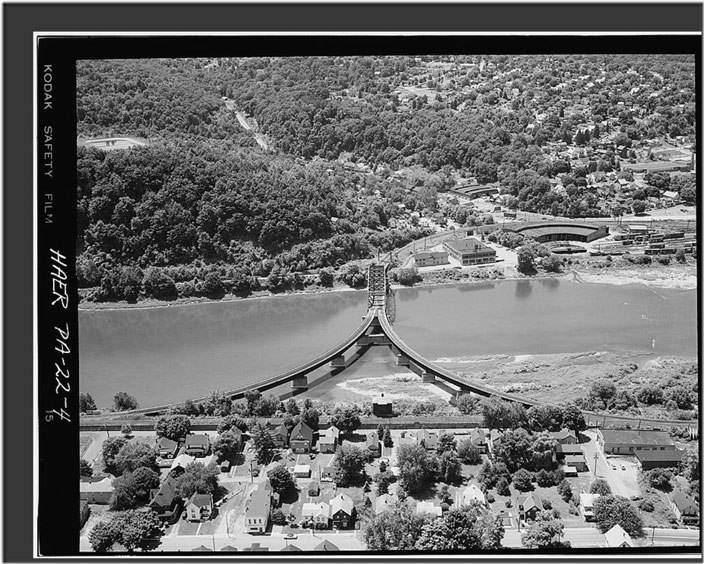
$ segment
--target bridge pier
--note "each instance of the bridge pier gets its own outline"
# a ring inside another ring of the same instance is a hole
[[[436,378],[434,374],[430,373],[429,374],[426,370],[422,370],[420,375],[422,379],[422,382],[427,382],[431,383],[435,382]]]
[[[295,378],[292,382],[291,387],[297,389],[308,389],[308,385],[307,376],[300,376]]]
[[[396,354],[396,365],[399,366],[404,366],[408,367],[410,366],[410,362],[408,358],[407,358],[401,354]]]
[[[340,355],[335,357],[331,360],[331,364],[332,368],[342,368],[346,367],[345,355]]]

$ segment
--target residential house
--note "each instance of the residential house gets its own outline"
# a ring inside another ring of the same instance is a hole
[[[338,428],[332,425],[330,428],[319,432],[318,447],[320,453],[334,453],[339,442],[339,438],[340,432]]]
[[[297,546],[293,544],[289,544],[280,550],[282,551],[280,552],[299,552],[303,550]]]
[[[290,436],[289,444],[292,451],[297,454],[310,453],[313,443],[313,430],[304,422],[299,422],[293,429]]]
[[[248,501],[245,507],[245,532],[250,533],[262,533],[266,532],[270,515],[272,500],[272,491],[267,487],[266,482],[260,484],[258,488],[252,492]]]
[[[168,459],[172,459],[176,454],[179,447],[179,443],[170,439],[166,437],[160,437],[156,442],[156,449],[160,458]]]
[[[565,466],[569,466],[575,468],[579,472],[587,472],[588,468],[586,460],[583,454],[575,454],[573,455],[566,455],[564,461]]]
[[[639,451],[644,450],[673,450],[676,448],[674,443],[668,433],[663,431],[629,430],[617,430],[597,429],[597,442],[605,454],[634,454]],[[634,226],[630,226],[632,231]]]
[[[563,466],[562,469],[565,477],[578,477],[578,472],[576,468],[572,466]]]
[[[385,417],[389,417],[393,415],[393,411],[392,400],[385,398],[383,393],[373,399],[372,406],[372,412],[374,416]],[[447,262],[447,256],[445,253],[445,262]]]
[[[195,461],[195,457],[185,454],[181,454],[174,459],[170,467],[169,472],[175,476],[178,476],[184,472],[187,466]]]
[[[415,436],[418,443],[423,445],[426,450],[436,450],[438,443],[438,433],[431,432],[426,429],[422,429],[419,431],[415,432]]]
[[[159,488],[155,489],[150,492],[151,498],[148,507],[157,514],[161,520],[173,523],[179,518],[183,504],[181,499],[176,493],[176,479],[173,475],[169,474],[161,484]]]
[[[410,433],[406,434],[405,432],[402,432],[401,436],[393,441],[397,449],[404,445],[415,446],[418,442],[417,437]]]
[[[378,435],[376,431],[372,431],[366,435],[366,447],[373,457],[377,458],[381,456],[381,444]]]
[[[636,451],[635,455],[640,463],[642,470],[646,471],[654,468],[665,467],[677,467],[682,459],[683,451],[675,449],[676,450],[646,450]]]
[[[594,520],[594,503],[600,496],[600,494],[580,493],[579,500],[579,510],[582,516],[585,521],[589,522]]]
[[[200,494],[194,493],[185,505],[187,520],[192,521],[204,521],[210,519],[213,509],[213,498],[211,494]]]
[[[482,504],[486,504],[486,499],[484,494],[479,487],[474,484],[470,484],[463,490],[457,493],[457,500],[456,504],[458,507],[470,505],[472,502],[476,501]]]
[[[330,500],[331,516],[334,528],[345,529],[352,527],[354,520],[354,504],[351,498],[345,494],[339,494]]]
[[[87,478],[82,478],[80,484],[80,499],[92,504],[109,504],[114,490],[112,483],[112,476],[106,475],[100,475]]]
[[[376,516],[384,512],[388,509],[396,504],[398,500],[396,496],[392,494],[386,494],[381,495],[376,498],[374,510]]]
[[[416,514],[419,515],[427,514],[436,517],[442,517],[442,508],[436,505],[431,501],[421,501],[416,506]]]
[[[270,433],[273,440],[277,448],[284,448],[288,447],[289,433],[287,427],[282,424],[275,429]]]
[[[331,464],[330,466],[324,467],[321,470],[321,481],[335,481],[337,472],[336,467]]]
[[[90,514],[90,508],[87,501],[81,499],[80,504],[80,527],[82,528],[86,522]]]
[[[330,504],[323,502],[319,502],[317,503],[304,503],[302,507],[301,515],[304,520],[313,522],[316,528],[328,528],[330,520]]]
[[[633,540],[627,532],[618,524],[616,524],[604,534],[606,547],[611,548],[622,548],[626,547],[630,548],[634,546]]]
[[[474,428],[469,431],[469,438],[472,444],[478,449],[481,454],[486,454],[488,450],[487,436],[484,430],[479,428]]]
[[[526,496],[520,496],[518,499],[519,517],[525,521],[534,520],[539,512],[544,510],[541,499],[532,493],[532,492]]]
[[[672,511],[674,512],[678,520],[687,525],[691,524],[696,525],[699,521],[699,510],[698,506],[693,498],[685,494],[679,490],[676,490],[670,497]]]
[[[298,478],[310,478],[311,474],[311,470],[310,465],[300,465],[294,465],[294,476]]]
[[[573,445],[578,443],[578,440],[575,431],[570,429],[565,428],[559,431],[551,433],[551,437],[560,445],[572,444]]]
[[[339,551],[338,547],[328,540],[324,540],[324,541],[317,545],[313,550],[316,551]]]
[[[208,434],[188,434],[186,437],[184,446],[185,454],[196,457],[205,457],[210,452],[210,440]]]

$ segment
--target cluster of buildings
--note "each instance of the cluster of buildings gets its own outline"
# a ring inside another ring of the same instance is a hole
[[[416,267],[433,266],[450,264],[450,257],[458,264],[462,266],[469,266],[496,263],[496,251],[475,238],[471,237],[447,241],[442,243],[442,250],[435,250],[418,252],[413,255]]]
[[[183,513],[188,521],[204,521],[211,518],[215,508],[212,494],[195,494],[184,500],[178,495],[176,486],[178,478],[189,464],[196,463],[206,466],[217,463],[217,456],[211,453],[210,437],[206,434],[188,434],[182,444],[162,436],[156,440],[155,449],[158,455],[157,465],[169,469],[159,486],[150,492],[148,507],[164,522],[175,523]],[[113,476],[106,474],[82,478],[80,486],[80,499],[87,504],[110,504],[114,493]]]

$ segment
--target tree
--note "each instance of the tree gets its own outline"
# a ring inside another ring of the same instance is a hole
[[[547,470],[543,468],[535,474],[535,480],[539,487],[550,487],[555,484],[554,480],[554,476],[552,472],[548,472]]]
[[[79,473],[81,477],[91,477],[93,474],[93,467],[89,462],[82,458],[80,458],[79,467]]]
[[[438,438],[438,443],[436,449],[436,453],[439,455],[448,452],[456,451],[457,447],[457,442],[453,434],[441,432]]]
[[[395,479],[392,473],[387,471],[381,471],[373,478],[377,485],[377,495],[382,495],[388,493],[389,486]]]
[[[115,467],[115,459],[119,452],[128,442],[124,437],[109,437],[103,442],[102,449],[102,459],[105,472],[116,475],[119,474]]]
[[[296,482],[284,464],[279,464],[269,471],[267,474],[273,489],[276,493],[282,494],[288,491],[296,489]]]
[[[562,408],[562,422],[565,427],[572,430],[576,433],[586,430],[586,422],[583,414],[577,406],[573,404],[568,404]]]
[[[318,274],[320,286],[325,287],[332,287],[334,282],[334,275],[332,270],[328,268],[324,269],[321,269]]]
[[[108,552],[114,545],[118,541],[120,533],[119,529],[115,526],[114,517],[111,517],[95,524],[88,534],[89,541],[94,552],[101,553]]]
[[[422,280],[418,270],[415,266],[410,268],[400,268],[396,270],[395,275],[397,281],[401,284],[405,286],[411,286],[417,282]]]
[[[653,487],[662,490],[670,490],[672,487],[671,482],[672,476],[672,472],[663,468],[655,468],[646,473],[646,478],[649,484]]]
[[[219,470],[216,464],[212,463],[207,466],[201,463],[193,462],[186,466],[183,473],[177,478],[175,488],[178,495],[184,499],[189,499],[194,493],[203,494],[212,494],[217,490],[218,484]]]
[[[148,444],[136,442],[128,442],[118,453],[114,460],[114,467],[118,476],[129,472],[133,472],[138,468],[144,467],[159,470],[156,462],[157,454],[156,450]]]
[[[457,448],[457,452],[460,459],[466,464],[474,465],[481,463],[481,454],[478,448],[474,445],[470,439],[467,438],[460,441]]]
[[[532,480],[533,482],[533,478],[532,473],[522,468],[515,472],[512,477],[512,481],[515,487],[519,490],[524,492],[533,489]]]
[[[647,206],[645,202],[641,200],[634,200],[632,204],[632,207],[634,214],[638,215],[644,213],[646,210]]]
[[[527,412],[528,423],[532,431],[557,431],[561,429],[563,424],[563,412],[559,407],[550,405],[537,405],[529,408]]]
[[[500,516],[493,517],[492,513],[478,504],[474,503],[466,507],[450,510],[442,517],[424,525],[415,546],[416,550],[429,551],[486,550],[496,549],[500,548],[504,532]]]
[[[510,487],[508,479],[503,475],[496,484],[496,491],[498,495],[507,496],[511,495]]]
[[[118,510],[132,509],[149,501],[150,490],[159,487],[159,474],[150,468],[140,467],[133,472],[127,473],[111,481],[114,489],[111,501],[111,509]]]
[[[123,424],[121,427],[120,431],[124,437],[128,438],[132,436],[132,429],[131,425],[127,424]]]
[[[610,381],[601,379],[595,382],[592,385],[589,392],[589,397],[603,401],[606,403],[616,395],[616,387],[614,383]]]
[[[361,426],[360,411],[357,406],[346,406],[336,408],[330,420],[331,424],[338,428],[343,435],[349,437]]]
[[[591,484],[590,488],[589,493],[593,494],[606,495],[611,495],[611,489],[607,481],[603,479],[597,479]]]
[[[521,541],[523,546],[527,548],[568,548],[571,546],[569,541],[561,541],[564,526],[562,521],[554,518],[551,512],[547,511],[542,511],[537,514],[535,519],[531,525],[523,535]]]
[[[456,400],[456,406],[459,411],[463,414],[473,414],[477,409],[479,402],[477,397],[467,393],[459,395]]]
[[[159,300],[173,300],[178,297],[178,292],[174,280],[164,272],[161,268],[152,267],[147,269],[142,284],[143,290],[145,295]]]
[[[79,393],[79,413],[85,413],[89,411],[96,410],[97,408],[94,400],[89,393]]]
[[[207,273],[202,283],[202,294],[213,299],[221,299],[225,294],[225,289],[220,275],[217,271],[212,271]]]
[[[217,432],[220,434],[225,432],[231,429],[235,428],[239,429],[242,433],[246,433],[248,431],[248,427],[246,421],[238,415],[229,415],[224,417],[220,423],[217,428]]]
[[[430,456],[423,446],[419,445],[401,445],[398,449],[397,454],[400,482],[402,486],[407,492],[412,493],[418,492],[425,487],[434,475],[436,470],[434,457]]]
[[[642,521],[636,507],[627,499],[619,496],[605,495],[596,499],[594,503],[594,516],[596,524],[600,531],[604,533],[611,529],[614,525],[618,524],[630,535],[636,537],[642,536]]]
[[[438,473],[439,479],[447,483],[454,483],[459,482],[462,478],[462,470],[460,461],[455,452],[449,450],[444,452],[439,456],[438,463]]]
[[[348,443],[343,443],[337,450],[333,462],[337,472],[337,483],[341,486],[346,486],[357,482],[364,477],[364,467],[367,459],[367,455],[359,446]]]
[[[120,532],[117,542],[123,545],[131,554],[137,547],[144,551],[153,549],[153,540],[162,536],[161,522],[156,514],[150,511],[146,512],[137,510],[129,510],[115,517],[116,521],[116,526]]]
[[[319,428],[319,420],[320,414],[318,410],[314,408],[306,408],[301,411],[300,417],[301,421],[307,424],[313,431],[317,431]]]
[[[285,407],[286,411],[289,415],[294,416],[295,416],[300,414],[300,410],[296,401],[294,398],[291,398],[286,402]]]
[[[700,473],[700,466],[698,449],[693,448],[687,448],[684,452],[679,465],[680,470],[687,481],[692,482],[699,479]]]
[[[562,271],[563,262],[561,258],[554,254],[551,255],[542,259],[541,264],[542,267],[545,271],[553,273],[558,273]]]
[[[138,408],[138,404],[135,398],[131,395],[125,392],[118,392],[114,397],[114,411],[124,411],[136,409]]]
[[[129,510],[124,512],[111,515],[110,517],[96,524],[91,530],[88,536],[91,545],[94,551],[101,553],[108,552],[117,543],[122,544],[131,554],[137,548],[146,551],[155,548],[154,541],[163,535],[159,519],[155,513],[136,510]]]
[[[501,478],[506,478],[507,482],[511,479],[509,472],[506,466],[503,462],[497,462],[493,464],[487,461],[481,467],[478,478],[481,484],[488,490],[496,486]]]
[[[268,463],[276,449],[276,446],[271,435],[264,425],[260,423],[256,423],[251,431],[251,436],[253,443],[259,462],[264,464]]]
[[[569,483],[565,478],[558,484],[558,492],[565,502],[569,502],[573,497],[573,493],[571,487]]]
[[[533,274],[536,272],[535,263],[536,254],[532,248],[528,246],[521,246],[517,252],[517,269],[519,273],[527,275]]]
[[[482,411],[485,424],[491,429],[502,429],[515,428],[527,423],[526,412],[522,405],[514,402],[509,402],[496,397],[492,397],[487,399],[482,400]]]
[[[373,515],[362,523],[361,534],[368,551],[386,551],[395,550],[402,551],[413,550],[417,539],[428,520],[426,516],[416,514],[414,509],[406,503],[399,505],[391,511],[386,511],[378,515]]]
[[[287,519],[285,513],[280,509],[278,509],[272,513],[271,522],[275,525],[287,525]]]
[[[164,437],[177,442],[184,438],[190,433],[191,427],[191,421],[186,415],[167,415],[159,418],[156,424],[155,429],[157,437]]]
[[[242,438],[242,433],[238,428],[233,428],[220,434],[213,444],[213,453],[217,455],[219,462],[226,460],[233,461],[236,459],[242,450],[243,443]]]

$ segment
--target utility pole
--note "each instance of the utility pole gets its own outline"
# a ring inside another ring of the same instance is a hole
[[[598,456],[598,452],[597,450],[594,454],[594,474],[596,478],[597,472]]]

